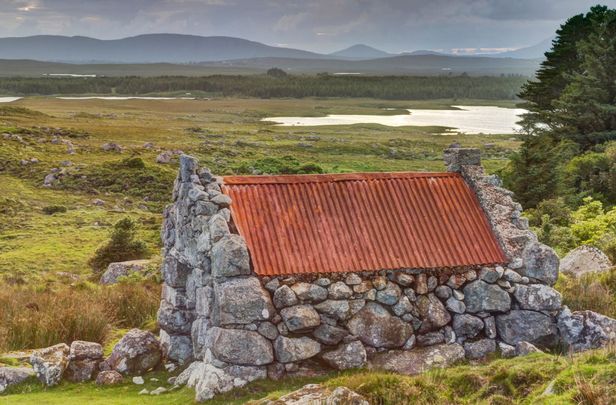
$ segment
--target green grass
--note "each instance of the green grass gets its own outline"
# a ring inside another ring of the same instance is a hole
[[[513,359],[497,359],[485,363],[460,365],[446,369],[437,369],[422,375],[411,377],[389,373],[361,370],[330,374],[322,377],[286,379],[279,382],[266,380],[253,382],[247,386],[219,396],[206,403],[211,405],[228,404],[240,404],[263,398],[276,399],[309,383],[321,383],[329,387],[345,386],[363,395],[375,404],[569,404],[611,404],[616,397],[616,349],[605,349],[569,356],[558,356],[547,354],[536,354]],[[64,383],[57,387],[45,389],[35,380],[12,389],[9,395],[0,398],[0,402],[7,405],[18,404],[70,405],[77,404],[180,404],[193,403],[194,390],[185,388],[164,394],[158,397],[136,395],[144,386],[136,386],[129,382],[114,387],[97,387],[94,383],[76,384]],[[162,385],[167,387],[165,374],[156,373],[146,376],[146,388],[150,390]],[[160,382],[148,381],[152,376],[159,378]]]

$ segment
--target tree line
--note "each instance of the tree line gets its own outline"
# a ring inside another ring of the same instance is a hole
[[[275,75],[262,74],[258,75],[217,75],[198,77],[170,76],[150,77],[135,77],[60,78],[56,77],[35,78],[19,77],[0,78],[0,94],[22,95],[63,95],[98,94],[139,95],[161,93],[196,92],[228,97],[289,98],[317,97],[359,97],[396,100],[416,99],[466,98],[499,100],[506,99],[514,99],[527,79],[522,76],[500,76],[471,77],[466,75],[421,77],[415,76],[340,76],[321,74],[316,76],[279,74]]]

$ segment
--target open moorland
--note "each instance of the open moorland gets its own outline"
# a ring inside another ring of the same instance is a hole
[[[0,106],[0,133],[17,135],[0,139],[0,200],[3,208],[0,212],[0,275],[10,282],[51,281],[66,273],[87,276],[91,273],[87,262],[98,245],[105,240],[112,223],[128,214],[139,222],[139,232],[153,254],[157,252],[162,209],[169,199],[179,151],[196,156],[216,174],[384,171],[439,171],[443,169],[442,150],[456,140],[466,146],[481,147],[488,170],[497,170],[506,164],[508,155],[521,143],[512,135],[442,135],[443,127],[387,127],[379,125],[304,127],[281,127],[260,120],[268,116],[322,116],[328,114],[403,114],[405,108],[450,108],[451,104],[515,106],[512,101],[446,100],[424,101],[388,101],[369,99],[270,99],[148,100],[65,100],[31,97]],[[43,187],[44,179],[55,168],[62,173],[49,187]],[[171,150],[171,163],[157,163],[157,156]],[[63,206],[67,211],[48,215],[51,206]],[[102,149],[107,142],[121,146],[121,151]],[[25,162],[37,158],[37,163]]]

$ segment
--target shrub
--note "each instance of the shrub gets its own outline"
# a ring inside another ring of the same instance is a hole
[[[324,171],[319,165],[312,163],[303,164],[293,156],[284,156],[280,158],[270,157],[259,159],[251,163],[244,163],[234,168],[234,171],[239,174],[252,174],[256,172],[263,174],[300,174],[323,173]]]
[[[115,224],[111,233],[109,241],[97,249],[94,256],[90,259],[89,264],[96,274],[106,269],[109,264],[115,262],[140,259],[144,258],[148,253],[147,247],[143,241],[135,240],[136,232],[136,224],[129,216],[122,219]]]
[[[43,212],[47,215],[52,215],[56,213],[63,213],[67,211],[67,209],[65,206],[57,205],[50,205],[52,206],[47,206],[43,208]]]
[[[555,287],[562,294],[563,302],[566,305],[573,311],[580,310],[591,310],[612,317],[616,317],[616,267],[605,273],[588,273],[583,275],[578,278],[561,274]]]
[[[74,340],[84,340],[103,343],[112,329],[119,327],[129,328],[142,327],[155,319],[160,300],[160,286],[151,282],[139,283],[122,283],[110,286],[101,286],[89,283],[82,283],[75,286],[64,286],[56,290],[51,289],[39,290],[33,288],[11,287],[6,286],[0,292],[0,352],[50,346],[62,342],[69,344]]]

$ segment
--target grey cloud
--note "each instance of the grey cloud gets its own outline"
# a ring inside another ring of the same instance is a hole
[[[598,0],[254,0],[0,0],[0,36],[47,34],[84,35],[102,38],[116,38],[144,33],[169,32],[203,35],[221,35],[236,36],[272,44],[283,43],[289,46],[324,52],[358,43],[365,43],[394,52],[417,49],[460,48],[473,47],[495,48],[531,45],[551,36],[559,25],[569,16],[588,10]],[[604,4],[616,8],[616,0],[603,0]]]

